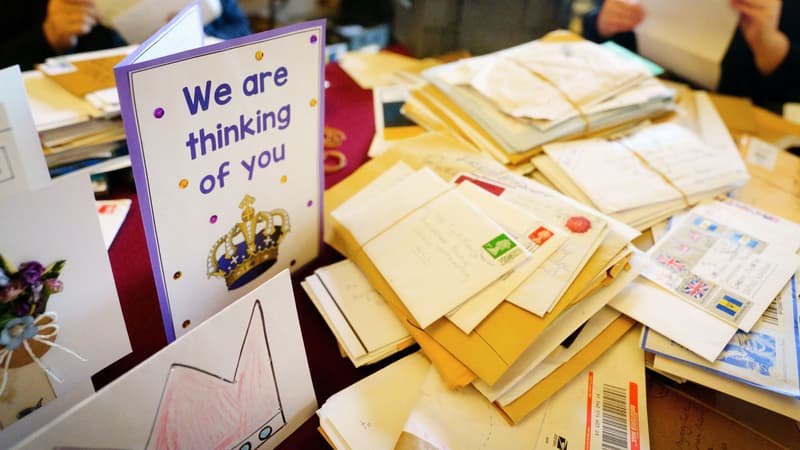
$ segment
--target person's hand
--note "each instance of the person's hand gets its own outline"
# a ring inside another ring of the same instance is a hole
[[[731,0],[732,7],[741,13],[739,25],[744,37],[754,54],[756,66],[762,74],[767,75],[773,72],[784,59],[789,49],[789,41],[786,35],[778,29],[779,25],[782,4],[782,0]]]
[[[78,37],[87,34],[97,23],[97,15],[93,0],[49,0],[46,17],[42,27],[45,37],[53,49],[60,53],[74,47],[77,43]]]
[[[640,4],[634,0],[606,0],[603,4],[598,15],[597,22],[597,29],[600,36],[604,38],[609,38],[618,33],[630,31],[644,19],[644,10]]]

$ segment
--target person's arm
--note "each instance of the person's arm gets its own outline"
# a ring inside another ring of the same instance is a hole
[[[790,42],[787,36],[779,27],[782,4],[781,0],[731,0],[731,4],[740,14],[739,26],[748,45],[752,50],[755,64],[759,72],[765,76],[771,75],[781,64],[786,58],[790,50]]]
[[[43,34],[51,47],[58,53],[62,53],[76,46],[79,37],[88,34],[98,22],[93,0],[49,0],[46,17],[42,25]]]
[[[632,31],[644,18],[644,11],[641,5],[634,0],[607,0],[601,2],[593,9],[584,15],[582,22],[583,28],[582,34],[585,38],[595,42],[602,42],[610,39],[627,48],[635,51],[636,47],[635,37]]]

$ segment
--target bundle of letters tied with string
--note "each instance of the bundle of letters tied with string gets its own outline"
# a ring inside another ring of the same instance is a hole
[[[422,71],[422,82],[411,88],[402,112],[429,132],[399,141],[325,193],[325,241],[348,259],[316,270],[303,285],[338,339],[342,351],[357,366],[376,362],[416,342],[421,349],[330,398],[318,411],[321,432],[334,448],[470,448],[480,441],[493,448],[565,448],[570,440],[592,448],[646,448],[649,441],[645,366],[678,381],[692,380],[800,421],[798,296],[794,275],[800,265],[800,225],[724,196],[749,181],[748,167],[708,94],[655,79],[641,63],[562,31],[492,54],[441,65]]]

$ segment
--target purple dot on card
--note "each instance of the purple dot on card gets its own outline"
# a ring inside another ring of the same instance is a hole
[[[164,116],[165,112],[163,108],[159,107],[154,110],[154,117],[158,119],[162,118]]]
[[[311,207],[313,205],[313,201],[311,200],[310,199],[307,203],[307,207]]]
[[[293,258],[290,262],[290,266],[293,266],[291,267],[295,266],[297,261],[294,259]]]
[[[316,43],[318,38],[317,37],[316,35],[312,35],[310,39],[311,44],[315,44]]]
[[[210,223],[212,224],[216,223],[218,218],[217,215],[212,215],[210,218]]]

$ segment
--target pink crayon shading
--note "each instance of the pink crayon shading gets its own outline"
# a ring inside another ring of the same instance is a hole
[[[269,421],[273,432],[285,424],[272,367],[260,303],[256,301],[253,310],[233,382],[226,380],[197,368],[174,364],[171,369],[148,444],[148,449],[181,449],[200,448],[215,449],[238,448],[242,441],[255,433],[255,442],[250,442],[250,448],[257,448],[266,438],[259,440],[258,433]]]

